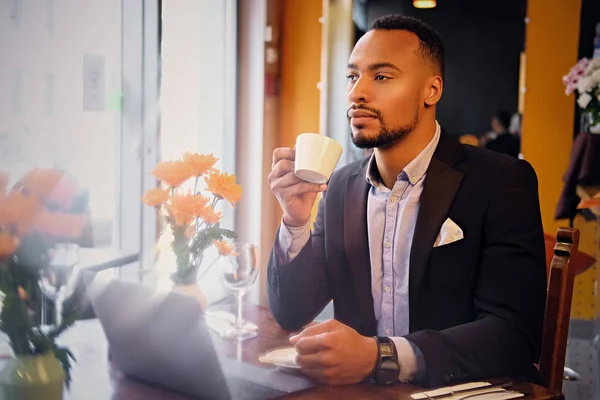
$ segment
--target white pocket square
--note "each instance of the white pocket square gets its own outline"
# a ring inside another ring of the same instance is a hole
[[[463,231],[455,222],[448,218],[443,224],[438,235],[434,244],[434,247],[437,247],[449,244],[455,242],[464,238]]]

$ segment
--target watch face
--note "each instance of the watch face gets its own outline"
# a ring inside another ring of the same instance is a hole
[[[382,357],[392,357],[394,356],[394,352],[391,344],[387,343],[381,343],[380,346],[380,353]]]

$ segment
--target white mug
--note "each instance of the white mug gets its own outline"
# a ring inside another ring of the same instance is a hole
[[[328,181],[343,151],[342,145],[336,141],[324,135],[313,133],[302,133],[296,138],[295,155],[295,173],[298,178],[308,182],[322,184]]]

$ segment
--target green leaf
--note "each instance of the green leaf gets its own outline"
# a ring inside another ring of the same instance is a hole
[[[226,229],[220,229],[221,234],[226,237],[231,239],[235,239],[237,238],[237,234],[234,231]]]
[[[4,297],[2,310],[0,314],[1,326],[2,331],[6,333],[9,338],[11,347],[16,355],[28,355],[33,353],[28,339],[31,335],[33,326],[32,318],[25,304],[18,294],[16,287],[8,287],[3,289]]]
[[[71,361],[76,362],[75,358],[71,351],[66,348],[62,347],[54,346],[53,348],[53,352],[57,360],[65,372],[66,379],[64,380],[68,390],[70,387],[71,379],[71,375],[70,371],[72,366]]]

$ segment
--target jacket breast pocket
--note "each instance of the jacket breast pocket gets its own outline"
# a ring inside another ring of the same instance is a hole
[[[455,295],[464,293],[472,285],[476,278],[477,270],[478,250],[465,240],[461,240],[450,244],[433,248],[430,255],[428,271],[430,283],[440,291],[448,295]]]

